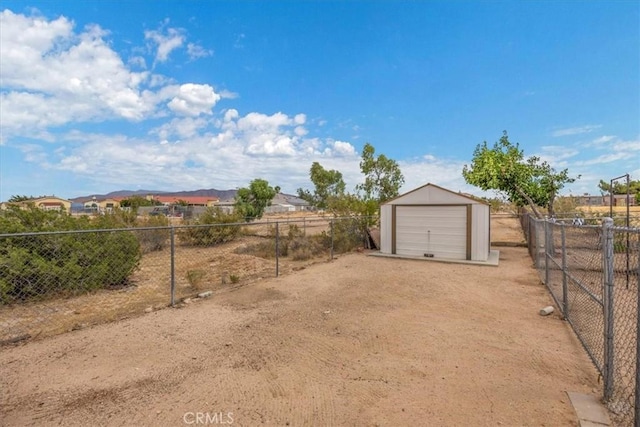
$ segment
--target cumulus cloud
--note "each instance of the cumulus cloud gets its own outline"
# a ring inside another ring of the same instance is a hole
[[[86,27],[82,32],[75,33],[73,22],[63,17],[48,21],[43,17],[18,15],[6,10],[0,13],[0,43],[2,47],[0,51],[0,80],[3,87],[1,109],[3,131],[10,135],[20,130],[30,128],[35,132],[50,126],[58,126],[73,121],[78,122],[111,118],[123,118],[129,120],[140,120],[155,109],[153,97],[141,89],[141,84],[149,78],[148,72],[133,72],[127,68],[119,56],[103,38],[109,34],[96,25]]]
[[[187,117],[185,118],[175,118],[150,131],[150,135],[157,135],[160,140],[167,141],[171,138],[176,139],[183,139],[197,136],[199,131],[207,127],[209,123],[207,119]]]
[[[354,146],[347,142],[339,141],[334,141],[332,144],[333,148],[333,152],[337,155],[344,156],[353,156],[357,155]]]
[[[177,88],[177,93],[168,104],[169,109],[178,114],[185,116],[197,116],[201,114],[211,114],[211,110],[216,103],[221,99],[221,96],[214,91],[212,87],[208,85],[194,84],[184,84]]]
[[[576,135],[580,134],[589,133],[602,127],[602,125],[584,125],[584,126],[565,128],[555,130],[550,134],[554,137],[558,137]]]
[[[93,134],[72,132],[57,138],[70,149],[51,154],[49,168],[71,172],[85,178],[115,185],[137,182],[169,189],[189,188],[190,185],[229,188],[246,185],[251,178],[262,177],[290,191],[309,184],[309,169],[313,161],[320,160],[325,167],[342,171],[346,179],[351,179],[354,187],[360,178],[359,157],[354,147],[349,142],[305,137],[297,134],[296,130],[302,121],[301,115],[290,116],[280,112],[270,115],[254,112],[242,116],[236,109],[228,109],[218,119],[206,116],[174,118],[155,128],[145,138],[135,138],[123,135]],[[32,161],[37,162],[33,155]]]
[[[132,56],[125,62],[108,41],[109,32],[96,25],[90,25],[77,32],[73,21],[65,17],[50,19],[37,15],[22,15],[5,10],[0,13],[0,64],[0,80],[2,87],[0,94],[0,126],[4,144],[15,135],[34,137],[47,134],[50,129],[80,123],[122,119],[126,121],[140,122],[148,118],[169,115],[192,117],[212,114],[212,109],[222,97],[232,98],[234,93],[219,94],[209,84],[176,84],[171,78],[146,71],[145,57],[138,55]],[[165,61],[171,52],[184,44],[187,37],[183,30],[166,28],[166,22],[157,30],[144,32],[145,39],[157,47],[155,61]],[[191,43],[187,48],[191,55],[202,56],[212,53]],[[133,72],[131,67],[141,70]]]

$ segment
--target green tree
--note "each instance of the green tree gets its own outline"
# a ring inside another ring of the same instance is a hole
[[[139,207],[144,207],[155,206],[159,203],[154,200],[150,200],[144,197],[138,195],[134,195],[120,201],[120,207],[128,207],[132,210],[136,212]]]
[[[610,194],[610,192],[619,195],[623,194],[627,194],[627,188],[626,181],[622,181],[618,180],[613,183],[613,188],[609,182],[605,182],[604,180],[600,180],[598,186],[602,194]],[[629,180],[629,194],[635,194],[637,199],[640,198],[640,180]]]
[[[179,234],[181,243],[188,246],[212,246],[231,241],[235,239],[239,234],[241,230],[239,223],[241,220],[239,212],[228,213],[224,212],[218,207],[210,207],[202,214],[195,219],[189,222],[190,225],[209,225],[209,227],[190,227],[179,230]]]
[[[304,190],[300,187],[297,191],[298,196],[312,205],[320,209],[327,209],[332,200],[339,198],[344,195],[345,189],[345,183],[343,179],[342,173],[336,170],[327,170],[317,162],[313,162],[310,171],[310,177],[311,181],[314,185],[314,192],[312,193],[308,190]]]
[[[361,172],[365,175],[365,181],[357,186],[356,190],[362,192],[364,201],[375,200],[379,205],[395,197],[399,194],[399,190],[405,182],[404,177],[396,161],[388,158],[383,153],[375,158],[375,148],[367,142],[363,148],[360,165]]]
[[[244,217],[247,222],[262,217],[267,206],[270,206],[272,200],[279,191],[279,187],[271,187],[267,181],[263,179],[254,179],[250,184],[248,188],[242,188],[238,189],[235,199],[235,209]]]
[[[558,172],[546,162],[541,162],[539,157],[533,156],[525,159],[524,154],[517,143],[513,144],[509,141],[507,132],[505,130],[502,137],[494,144],[493,148],[489,148],[486,141],[476,147],[471,164],[463,167],[463,176],[466,182],[485,190],[497,190],[503,192],[509,200],[519,206],[529,205],[534,214],[538,218],[542,217],[537,207],[542,206],[547,207],[549,215],[553,215],[553,203],[558,192],[563,188],[565,184],[574,182],[577,178],[569,177],[567,169]]]
[[[33,196],[19,195],[13,195],[9,198],[8,202],[11,203],[16,203],[32,200],[35,198]]]

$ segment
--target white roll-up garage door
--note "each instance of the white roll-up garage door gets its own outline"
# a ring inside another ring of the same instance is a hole
[[[396,206],[396,225],[395,242],[396,254],[401,255],[422,257],[426,254],[432,254],[434,258],[461,259],[467,259],[467,208],[464,204],[459,206]]]

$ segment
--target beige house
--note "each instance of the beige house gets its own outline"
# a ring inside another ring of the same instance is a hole
[[[90,200],[84,202],[84,210],[93,210],[97,212],[110,212],[114,210],[120,208],[120,203],[121,199],[110,198],[102,199],[98,199],[94,197]]]
[[[32,203],[34,206],[44,210],[63,211],[69,213],[71,209],[71,201],[53,196],[47,196],[43,197],[15,203],[16,204],[25,207]],[[7,209],[7,207],[13,203],[8,202],[4,202],[0,205],[0,209]]]

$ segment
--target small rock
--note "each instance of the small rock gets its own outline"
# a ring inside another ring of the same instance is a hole
[[[211,291],[208,291],[198,294],[198,297],[201,298],[206,298],[212,295],[214,293]]]
[[[153,311],[153,307],[148,307],[146,308],[145,308],[144,312],[147,313],[149,313]]]
[[[332,312],[329,310],[327,310],[322,313],[326,314],[330,314]]]
[[[183,300],[183,303],[186,304],[190,304],[192,302],[191,299],[192,298],[187,298]]]

